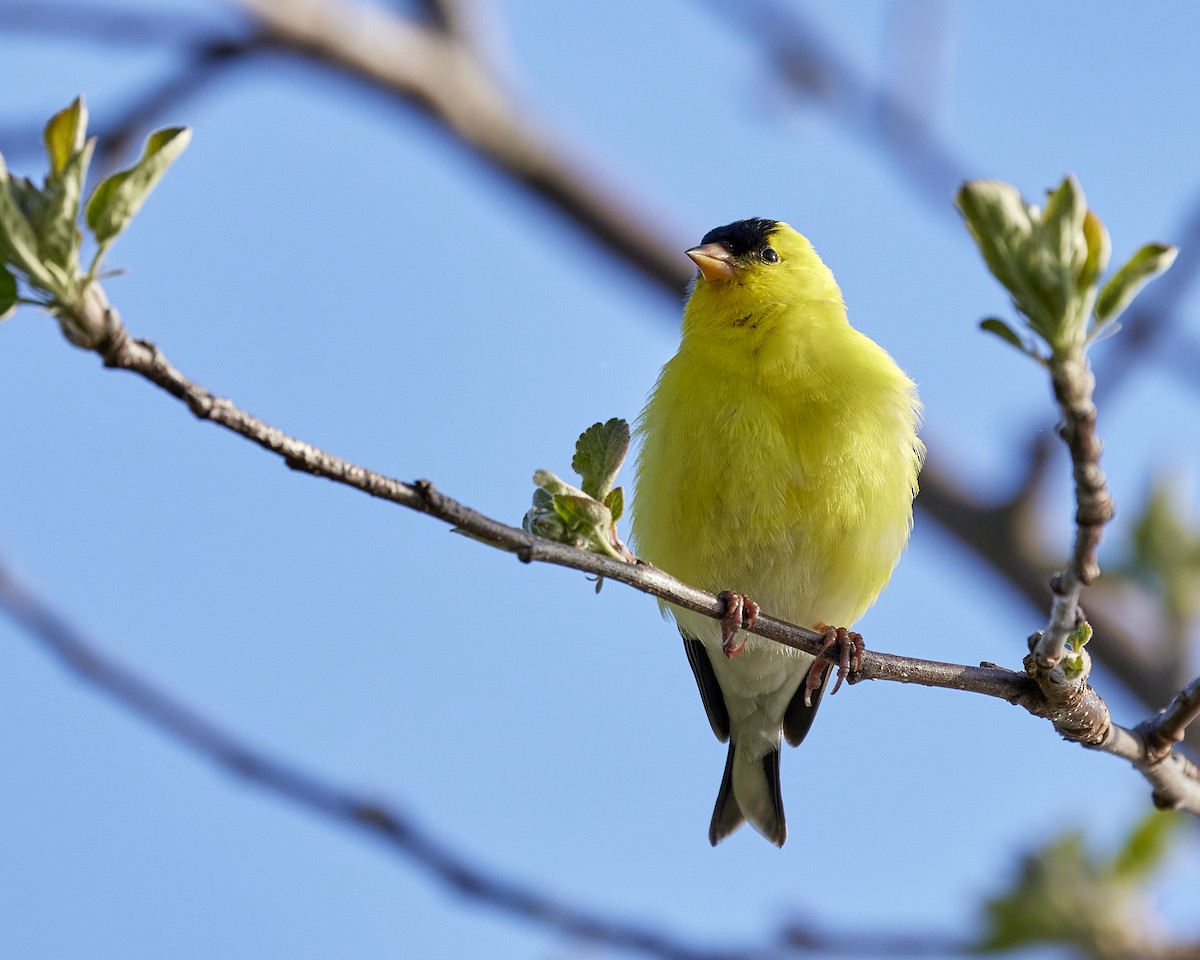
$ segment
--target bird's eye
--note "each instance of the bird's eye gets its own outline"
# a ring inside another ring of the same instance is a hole
[[[769,247],[763,249],[760,255],[762,260],[767,263],[774,263],[779,261],[779,257],[775,250]]]

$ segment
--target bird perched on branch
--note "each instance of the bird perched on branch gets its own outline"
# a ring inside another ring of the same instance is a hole
[[[783,222],[751,218],[714,229],[687,253],[699,269],[684,311],[680,349],[663,369],[637,425],[641,440],[633,505],[633,537],[639,556],[692,585],[722,594],[727,612],[721,622],[671,606],[714,733],[730,747],[708,837],[714,846],[746,821],[780,847],[786,835],[779,774],[781,737],[798,746],[808,731],[833,666],[828,661],[744,632],[762,607],[775,616],[819,631],[839,666],[838,683],[861,659],[862,638],[847,631],[883,590],[908,540],[923,446],[917,435],[921,408],[915,386],[882,348],[849,325],[839,287],[807,239]]]

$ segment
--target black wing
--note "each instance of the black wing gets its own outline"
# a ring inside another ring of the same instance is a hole
[[[705,648],[701,641],[693,635],[681,629],[686,654],[694,675],[706,712],[714,733],[721,742],[727,741],[730,733],[730,721],[722,692]]]
[[[832,672],[832,664],[825,663],[820,685],[813,693],[811,707],[804,704],[804,691],[807,680],[807,672],[784,715],[783,722],[783,732],[788,744],[794,747],[799,746],[809,731]]]

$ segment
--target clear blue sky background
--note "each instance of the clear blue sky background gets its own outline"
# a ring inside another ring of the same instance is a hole
[[[972,931],[981,898],[1004,887],[1020,851],[1074,825],[1107,846],[1148,806],[1148,786],[1122,763],[1061,743],[1047,726],[996,700],[885,684],[859,685],[828,701],[805,748],[784,755],[783,788],[794,839],[780,852],[747,830],[714,851],[705,838],[725,751],[711,736],[676,634],[646,596],[562,570],[525,567],[424,517],[294,473],[249,444],[194,420],[177,402],[67,346],[49,318],[25,311],[0,327],[0,551],[101,646],[254,744],[402,808],[436,836],[514,879],[707,945],[759,943],[797,915],[833,928]],[[110,259],[128,272],[106,286],[134,335],[154,339],[184,372],[288,432],[402,479],[422,477],[496,518],[520,522],[538,466],[567,474],[575,435],[595,420],[634,416],[676,341],[679,304],[616,263],[554,214],[456,148],[426,120],[302,66],[277,60],[236,71],[161,121],[194,126],[196,138]],[[755,47],[703,2],[577,4],[509,1],[492,8],[515,85],[624,195],[638,199],[682,252],[712,226],[749,215],[786,219],[808,235],[841,280],[853,322],[886,346],[922,387],[930,459],[989,496],[1020,474],[1027,437],[1054,424],[1047,385],[1034,367],[975,328],[980,316],[1008,311],[945,196],[935,205],[916,193],[877,149],[783,88]],[[7,622],[0,622],[0,953],[13,957],[547,957],[581,952],[536,928],[464,904],[379,847],[217,772],[63,671]],[[931,59],[932,92],[922,105],[970,175],[1006,178],[1032,197],[1073,171],[1112,233],[1117,264],[1145,240],[1176,240],[1197,197],[1200,8],[1182,3],[1142,6],[1023,2],[945,4],[947,40]],[[938,659],[1017,665],[1041,617],[921,517],[890,589],[860,625],[872,648]],[[166,54],[0,32],[0,150],[16,170],[41,177],[41,162],[19,139],[82,90],[100,128],[172,62]],[[1102,412],[1107,464],[1126,524],[1153,470],[1198,477],[1195,385],[1149,365]],[[797,3],[830,44],[868,77],[883,79],[893,4]],[[1156,906],[1181,930],[1199,930],[1200,846],[1192,830],[1169,861]],[[1065,551],[1070,511],[1063,464],[1044,524]],[[1145,711],[1099,675],[1119,722],[1139,721]],[[1178,327],[1200,337],[1196,296],[1186,297]],[[1118,523],[1106,545],[1117,558],[1127,527]],[[225,8],[176,3],[219,19]]]

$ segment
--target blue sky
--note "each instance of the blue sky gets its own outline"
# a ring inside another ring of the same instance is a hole
[[[887,684],[860,684],[827,702],[804,749],[784,755],[783,790],[794,839],[780,852],[746,830],[714,851],[705,838],[725,751],[711,736],[676,634],[649,598],[611,583],[597,596],[582,574],[523,566],[415,514],[292,472],[251,445],[195,420],[162,393],[66,345],[49,318],[25,311],[0,327],[0,552],[98,644],[257,746],[402,808],[437,837],[514,879],[708,945],[760,943],[797,915],[826,926],[971,932],[980,898],[1002,887],[1019,851],[1073,825],[1110,844],[1149,803],[1145,782],[1115,760],[1062,744],[1047,726],[995,700]],[[236,71],[160,120],[194,127],[194,141],[109,259],[127,272],[105,286],[134,335],[154,339],[185,373],[284,430],[385,474],[423,478],[492,516],[519,523],[539,466],[567,474],[575,436],[593,421],[634,416],[677,339],[678,303],[613,261],[562,219],[452,145],[426,119],[297,64],[272,59]],[[754,45],[704,2],[496,3],[497,51],[518,90],[624,196],[642,205],[683,251],[712,226],[750,215],[786,219],[809,237],[840,280],[853,322],[889,349],[922,387],[930,459],[989,496],[1019,477],[1028,436],[1054,426],[1048,386],[1036,368],[976,329],[979,317],[1008,311],[951,207],[917,195],[877,148],[783,88]],[[219,773],[71,677],[5,621],[0,623],[0,743],[9,785],[0,794],[0,943],[15,957],[554,956],[578,952],[542,930],[467,906],[376,846]],[[1005,178],[1032,198],[1073,171],[1112,234],[1116,264],[1147,240],[1177,240],[1197,197],[1199,139],[1186,111],[1200,84],[1194,48],[1200,9],[1173,3],[1132,14],[1114,4],[945,3],[947,37],[924,108],[969,175]],[[1019,665],[1025,638],[1043,619],[919,514],[911,548],[861,630],[872,648],[935,659]],[[0,32],[0,150],[15,171],[41,176],[41,161],[16,138],[83,91],[98,129],[171,63],[165,54]],[[1196,501],[1195,389],[1157,363],[1134,375],[1101,415],[1107,469],[1126,522],[1154,470],[1178,470]],[[795,4],[866,77],[881,79],[892,4]],[[1195,929],[1200,883],[1194,830],[1172,858],[1157,906],[1181,929]],[[1070,494],[1062,464],[1043,525],[1067,549]],[[1146,712],[1102,674],[1097,679],[1119,722],[1136,723]],[[1195,342],[1197,297],[1188,295],[1176,322]],[[1106,542],[1115,557],[1126,534],[1120,521]],[[208,4],[172,4],[219,17]]]

